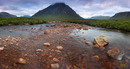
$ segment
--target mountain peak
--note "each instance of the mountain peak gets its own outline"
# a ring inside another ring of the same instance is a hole
[[[47,19],[81,19],[81,17],[70,7],[64,3],[60,2],[53,4],[44,9],[39,11],[35,14],[31,17],[33,17]]]
[[[53,4],[51,5],[66,5],[66,4],[62,2],[58,2]]]

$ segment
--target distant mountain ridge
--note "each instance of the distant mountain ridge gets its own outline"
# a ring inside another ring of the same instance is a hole
[[[90,18],[88,19],[110,19],[110,16],[94,16]]]
[[[81,19],[83,18],[79,16],[74,10],[64,3],[56,3],[54,4],[53,4],[44,9],[39,11],[35,14],[31,17],[33,17],[47,19]]]
[[[29,15],[22,15],[24,16],[20,16],[23,17],[32,17]]]
[[[16,17],[18,16],[5,12],[0,12],[0,17],[4,17],[8,18],[12,17]]]
[[[115,19],[124,20],[130,20],[130,11],[126,12],[122,12],[116,13],[113,17],[112,15],[111,19]]]

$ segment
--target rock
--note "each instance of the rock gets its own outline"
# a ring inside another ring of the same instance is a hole
[[[120,49],[116,47],[112,49],[107,51],[108,56],[118,60],[121,60],[124,54],[120,52],[122,51],[118,50]]]
[[[26,62],[27,61],[22,58],[19,58],[18,61],[19,64],[25,64]]]
[[[0,47],[0,51],[4,50],[4,47]]]
[[[101,36],[103,35],[99,36],[98,36],[94,38],[93,45],[95,46],[102,47],[108,45],[109,42],[108,41],[105,36]]]
[[[91,45],[91,42],[86,42],[86,44]]]
[[[12,30],[9,30],[9,32],[12,32]]]
[[[45,30],[44,33],[45,34],[49,34],[50,31],[49,30]]]
[[[61,51],[59,50],[54,50],[58,53],[61,53]]]
[[[92,57],[92,60],[95,61],[99,61],[99,57],[100,56],[96,55]]]
[[[54,27],[55,25],[56,24],[51,24],[51,27]]]
[[[50,43],[44,43],[44,46],[50,46]]]
[[[46,27],[49,27],[49,25],[46,25]]]
[[[59,60],[57,58],[53,58],[53,61],[58,62]]]
[[[36,52],[43,52],[43,50],[41,49],[37,49]]]
[[[60,67],[58,63],[53,63],[55,64],[51,64],[51,68],[54,69],[56,69]]]
[[[58,46],[56,47],[58,50],[62,50],[64,48],[62,46]]]
[[[34,27],[34,30],[36,30],[36,27]]]

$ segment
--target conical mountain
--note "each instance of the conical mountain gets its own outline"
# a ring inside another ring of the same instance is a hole
[[[54,4],[53,4],[44,9],[39,11],[35,14],[31,17],[33,17],[45,19],[81,19],[83,18],[79,16],[74,10],[64,3],[56,3]]]

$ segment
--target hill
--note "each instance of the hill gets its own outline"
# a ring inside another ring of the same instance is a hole
[[[18,17],[15,15],[13,15],[6,12],[0,12],[0,17],[4,17],[8,18],[13,17]]]
[[[53,4],[44,9],[39,11],[35,14],[31,17],[33,17],[45,19],[82,19],[74,10],[64,3],[56,3],[54,4]]]
[[[110,16],[95,16],[88,19],[100,19],[98,20],[110,19]]]
[[[116,13],[113,17],[112,15],[111,19],[115,19],[124,20],[130,20],[130,11],[128,12],[122,12]]]

